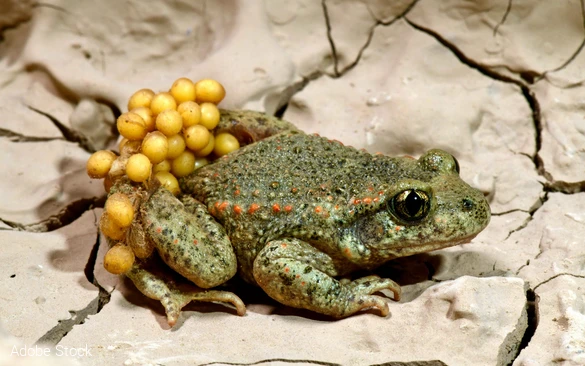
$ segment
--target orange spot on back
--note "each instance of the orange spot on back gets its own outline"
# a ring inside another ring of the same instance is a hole
[[[257,211],[260,207],[258,204],[254,203],[252,203],[249,208],[248,213],[251,214],[252,214]]]
[[[287,266],[284,271],[287,273],[291,271],[290,270]]]
[[[179,243],[178,242],[178,239],[176,239],[172,242],[175,244]]]
[[[193,242],[194,245],[198,245],[198,240],[196,239],[194,239]]]
[[[378,202],[380,200],[379,197],[375,197],[373,200],[373,202]]]
[[[301,286],[305,286],[306,282],[305,284],[305,281],[302,281],[301,284]]]
[[[367,197],[363,199],[363,203],[366,204],[371,204],[372,202],[372,198],[368,197]]]
[[[294,277],[299,278],[302,276],[299,274],[298,274]]]
[[[222,212],[229,206],[229,202],[228,201],[224,201],[226,202],[221,203],[218,208],[220,212]]]
[[[273,212],[277,213],[281,211],[280,206],[278,203],[276,203],[272,205],[272,208]]]
[[[384,195],[384,191],[379,191],[378,194],[380,196]]]
[[[395,228],[395,232],[396,230],[397,232],[401,230],[403,228],[400,226],[396,226]]]
[[[233,208],[233,212],[238,215],[242,213],[242,207],[238,205],[234,205]]]
[[[285,211],[287,212],[291,212],[292,210],[292,206],[290,205],[286,205],[284,208]]]
[[[281,150],[283,148],[281,146],[277,146],[276,148],[277,150]]]
[[[234,196],[236,196],[240,195],[240,190],[238,189],[237,188],[234,192]]]
[[[161,233],[162,232],[162,228],[161,227],[157,227],[156,230],[157,233]]]
[[[282,243],[281,246],[281,248],[286,248],[287,246],[287,244],[286,243]]]
[[[356,204],[361,204],[362,202],[362,200],[360,199],[354,199],[353,204],[358,205]]]
[[[321,213],[323,210],[324,209],[320,206],[316,206],[314,210],[316,213]]]

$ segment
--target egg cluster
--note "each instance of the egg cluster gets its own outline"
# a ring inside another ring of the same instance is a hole
[[[119,145],[120,156],[109,150],[96,151],[89,159],[86,166],[88,175],[92,178],[104,178],[104,185],[108,192],[115,181],[125,176],[137,184],[146,183],[151,179],[156,179],[175,195],[181,193],[177,179],[187,175],[196,169],[207,164],[209,155],[220,157],[240,147],[237,139],[229,133],[213,134],[220,120],[220,112],[217,106],[225,96],[225,90],[219,82],[211,79],[204,79],[195,83],[187,78],[179,78],[172,85],[168,92],[155,93],[149,89],[138,90],[130,98],[128,104],[128,112],[122,114],[117,120],[117,128],[123,138]],[[104,261],[105,268],[112,273],[117,274],[125,273],[131,268],[136,256],[143,259],[151,255],[154,246],[140,232],[139,225],[133,224],[135,213],[139,200],[131,194],[116,192],[108,197],[100,223],[100,230],[115,243],[106,254]]]

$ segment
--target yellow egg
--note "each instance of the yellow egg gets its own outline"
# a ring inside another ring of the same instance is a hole
[[[174,176],[178,178],[183,177],[189,174],[194,171],[195,157],[193,153],[187,150],[185,150],[175,159],[171,163],[171,172]]]
[[[196,96],[196,101],[199,103],[208,102],[218,104],[222,101],[226,93],[224,88],[218,81],[211,79],[204,79],[197,82],[195,86]]]
[[[173,84],[170,90],[170,94],[174,97],[177,102],[180,103],[187,101],[194,101],[196,94],[195,89],[195,85],[190,79],[182,77],[176,80]]]
[[[155,120],[154,120],[152,111],[147,107],[139,107],[131,110],[131,112],[136,114],[143,118],[146,128],[146,129],[149,133],[155,129]]]
[[[161,92],[153,96],[150,106],[151,112],[152,110],[153,115],[157,115],[162,112],[169,109],[176,110],[177,104],[174,98],[170,93],[166,92]]]
[[[117,126],[118,130],[121,135],[129,140],[139,140],[143,139],[147,132],[145,123],[143,119],[138,114],[130,112],[126,112],[118,117],[117,122]]]
[[[162,185],[175,195],[178,195],[180,192],[179,184],[178,181],[174,175],[169,172],[166,172],[162,171],[155,174],[155,178],[156,178],[160,181]]]
[[[177,108],[177,110],[181,116],[183,120],[183,127],[186,128],[200,123],[201,117],[201,111],[200,106],[196,103],[192,101],[187,101],[180,104]]]
[[[195,170],[196,170],[208,164],[209,164],[209,160],[207,158],[203,157],[200,157],[196,159],[195,164]]]
[[[154,95],[153,91],[149,89],[141,89],[134,93],[130,98],[127,106],[129,111],[140,107],[144,107],[148,108],[150,105]]]
[[[171,164],[169,160],[167,159],[166,159],[161,162],[157,164],[153,165],[152,172],[154,174],[155,174],[159,172],[170,172],[171,168]]]
[[[176,110],[172,109],[168,109],[157,115],[156,121],[156,128],[166,136],[172,136],[178,134],[181,130],[183,126],[183,121],[181,116]]]
[[[208,144],[203,148],[194,152],[195,156],[198,157],[204,157],[209,155],[213,151],[215,144],[215,138],[213,134],[210,134]]]
[[[106,236],[112,239],[116,240],[120,240],[124,239],[126,232],[125,228],[123,228],[115,224],[108,214],[104,212],[101,217],[99,225],[101,232]]]
[[[239,149],[240,145],[237,139],[232,135],[228,133],[221,133],[215,136],[215,142],[214,153],[219,157],[227,154],[238,149]]]
[[[108,197],[105,204],[104,210],[109,216],[112,221],[118,226],[122,228],[128,227],[132,222],[134,218],[134,209],[129,197],[125,194],[117,192]]]
[[[179,134],[168,137],[167,136],[168,142],[168,149],[167,158],[171,160],[176,158],[185,150],[186,146],[186,144],[184,138]]]
[[[102,178],[106,177],[111,168],[113,163],[117,158],[116,154],[110,151],[106,150],[101,150],[92,154],[88,160],[86,166],[88,176],[95,179]]]
[[[185,141],[188,148],[194,151],[200,150],[206,147],[210,140],[210,132],[204,126],[200,125],[195,125],[188,128],[184,131]]]
[[[205,127],[209,130],[213,130],[218,124],[220,120],[220,114],[219,110],[215,104],[209,103],[203,103],[200,105],[201,113],[201,117],[200,124]]]
[[[149,177],[151,172],[151,163],[149,159],[144,155],[139,153],[131,156],[128,160],[126,166],[126,174],[132,181],[137,182],[142,182],[146,181]]]
[[[134,254],[131,248],[125,245],[121,244],[116,244],[108,250],[108,251],[105,255],[103,264],[105,269],[109,272],[113,274],[119,275],[125,273],[132,268],[135,260]]]
[[[163,161],[167,158],[168,150],[168,141],[166,136],[162,133],[158,131],[154,131],[147,134],[142,143],[141,152],[148,157],[151,163],[157,164]]]

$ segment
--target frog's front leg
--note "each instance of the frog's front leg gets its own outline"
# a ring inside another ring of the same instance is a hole
[[[203,205],[188,196],[184,196],[184,203],[176,198],[166,189],[159,186],[141,206],[141,217],[146,235],[153,241],[158,252],[163,261],[178,273],[202,288],[210,288],[220,285],[235,275],[237,268],[237,261],[230,241],[223,227],[216,222]]]
[[[132,268],[126,275],[144,295],[152,299],[160,301],[164,308],[167,316],[167,321],[170,326],[174,326],[180,314],[181,309],[186,305],[192,301],[217,302],[222,302],[231,303],[236,309],[238,315],[244,315],[246,310],[242,301],[235,294],[226,291],[208,290],[201,290],[192,285],[177,286],[173,281],[167,281],[163,278],[154,274],[147,270],[139,263],[135,263]]]
[[[339,281],[332,277],[336,272],[333,260],[327,255],[319,251],[307,243],[294,239],[285,239],[271,242],[259,253],[255,260],[253,270],[254,278],[259,285],[269,296],[283,304],[298,308],[303,308],[338,318],[345,317],[364,309],[377,308],[382,316],[386,316],[389,312],[388,306],[384,298],[371,294],[384,289],[392,290],[396,301],[400,296],[400,287],[390,279],[382,279],[376,276],[370,276],[351,281]]]

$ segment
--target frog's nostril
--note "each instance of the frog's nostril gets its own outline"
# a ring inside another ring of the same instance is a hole
[[[466,198],[462,200],[463,209],[466,211],[472,210],[475,205],[475,203],[471,200]]]

